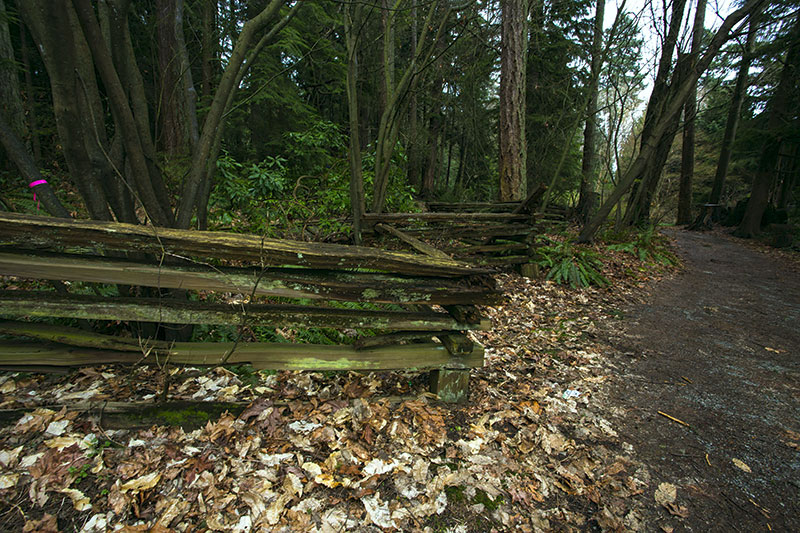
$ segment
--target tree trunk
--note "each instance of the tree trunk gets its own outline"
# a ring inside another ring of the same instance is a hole
[[[677,70],[677,66],[673,70],[673,61],[685,10],[686,0],[675,0],[672,4],[671,16],[660,57],[656,77],[650,99],[648,103],[643,130],[641,135],[642,141],[651,136],[651,131],[660,120],[664,112],[665,106],[669,104],[670,86],[669,79],[672,72]],[[666,156],[660,161],[649,161],[642,173],[634,183],[634,188],[629,198],[628,210],[624,219],[624,224],[641,223],[648,220],[651,199],[660,178]],[[659,155],[666,153],[661,139],[656,143],[663,146],[658,151]],[[679,117],[673,117],[676,133]],[[678,84],[673,82],[673,87]]]
[[[680,113],[693,85],[705,71],[722,46],[727,42],[730,32],[739,22],[765,3],[765,0],[750,0],[744,6],[728,15],[715,34],[707,50],[679,86],[673,88],[659,119],[649,129],[648,135],[642,137],[640,152],[634,161],[621,177],[616,187],[589,222],[583,227],[578,239],[579,242],[590,242],[619,200],[625,195],[645,169],[648,160],[652,155],[657,145],[674,119]]]
[[[744,48],[729,109],[723,138],[720,150],[720,154],[708,203],[713,204],[719,204],[721,200],[732,152],[732,149],[741,115],[741,110],[748,83],[750,65],[753,57],[753,52],[758,26],[758,17],[755,13],[750,19],[746,43]]]
[[[159,124],[161,129],[160,144],[163,150],[169,154],[185,154],[196,145],[198,138],[196,111],[196,92],[194,88],[183,32],[183,22],[184,0],[156,0],[159,83]]]
[[[410,96],[410,100],[408,124],[408,155],[407,178],[408,183],[413,187],[417,186],[421,187],[421,165],[422,151],[419,145],[418,112],[418,97],[417,90],[412,90]],[[417,7],[415,2],[411,9],[411,47],[410,52],[412,57],[416,56],[418,47],[417,38],[418,27],[417,16]]]
[[[527,24],[528,4],[527,0],[501,0],[502,20],[501,27],[502,41],[500,93],[499,152],[499,179],[500,201],[521,201],[526,195],[526,162],[527,152],[525,132],[525,120],[526,110],[525,97],[526,81]]]
[[[357,82],[358,78],[358,59],[357,48],[359,37],[358,28],[363,10],[362,6],[356,6],[351,17],[350,6],[347,6],[344,16],[344,29],[348,59],[346,86],[349,117],[349,137],[350,195],[351,211],[353,218],[353,236],[354,244],[361,245],[362,241],[362,220],[365,209],[365,203],[359,130],[359,114]]]
[[[28,184],[44,180],[29,152],[19,137],[0,115],[0,144],[5,150],[10,160],[14,162],[25,182],[19,186],[28,186]],[[34,191],[48,213],[56,217],[71,218],[69,213],[54,194],[48,182],[35,186]]]
[[[430,30],[434,28],[433,18],[439,5],[439,1],[432,1],[418,40],[418,47],[417,54],[413,56],[402,75],[388,95],[388,101],[380,120],[376,145],[374,189],[371,208],[372,212],[379,213],[383,211],[388,187],[388,182],[391,165],[391,159],[398,136],[399,126],[399,120],[402,115],[408,100],[407,95],[412,88],[421,69],[431,57],[441,39],[445,25],[449,18],[452,11],[449,7],[441,16],[441,20],[435,35],[431,38],[431,42],[426,45]],[[386,65],[383,71],[387,71]]]
[[[440,140],[443,122],[441,107],[443,80],[441,75],[437,75],[433,83],[431,94],[431,105],[432,109],[429,120],[429,129],[428,156],[422,183],[421,193],[424,198],[429,199],[432,197],[435,187],[436,175],[438,171],[439,164],[439,152]]]
[[[35,104],[35,92],[32,79],[29,57],[28,46],[24,24],[19,23],[20,45],[20,52],[25,82],[25,98],[24,102],[26,115],[28,119],[28,128],[35,163],[39,164],[42,160],[41,145],[37,128]]]
[[[768,103],[769,112],[765,139],[744,217],[734,234],[741,237],[751,238],[759,234],[763,214],[769,202],[770,191],[775,180],[776,166],[786,126],[791,120],[791,114],[798,101],[796,84],[800,70],[800,15],[797,15],[793,26],[790,45],[778,85]]]
[[[597,0],[593,41],[590,77],[588,87],[588,100],[584,133],[583,157],[582,162],[582,178],[580,188],[580,196],[577,208],[578,216],[583,223],[587,222],[595,203],[595,173],[596,147],[595,139],[597,128],[597,122],[596,117],[597,113],[600,71],[602,67],[603,43],[603,24],[605,9],[605,0]]]
[[[677,224],[682,225],[690,224],[692,220],[692,184],[694,172],[695,145],[695,121],[697,110],[697,84],[695,83],[692,87],[684,108],[684,127],[682,143],[682,160],[677,219]],[[701,41],[704,30],[704,23],[706,7],[706,0],[697,0],[697,4],[693,28],[691,50],[689,61],[691,66],[695,64],[700,52]]]
[[[206,116],[193,158],[189,173],[183,185],[176,223],[178,228],[188,228],[198,201],[198,197],[202,197],[207,188],[205,183],[214,169],[218,155],[219,139],[222,134],[221,123],[230,98],[238,87],[235,83],[241,70],[249,68],[250,63],[245,64],[245,60],[256,36],[268,25],[277,14],[283,3],[279,0],[271,0],[267,6],[252,19],[247,21],[239,35]],[[298,2],[292,9],[293,14],[303,4]]]
[[[17,67],[17,63],[12,45],[8,23],[8,14],[4,5],[4,1],[0,0],[0,115],[11,129],[23,142],[27,141],[29,132],[25,117],[25,113],[22,102],[19,84],[19,73]]]
[[[50,82],[57,132],[72,182],[80,193],[92,218],[100,220],[111,220],[105,188],[115,177],[106,153],[107,137],[103,119],[103,109],[89,50],[70,3],[44,0],[27,0],[18,4],[19,12],[28,28],[45,65]]]
[[[105,87],[111,109],[116,123],[120,128],[127,156],[130,160],[132,172],[137,185],[137,192],[150,220],[156,225],[171,226],[173,221],[172,213],[169,207],[169,195],[159,176],[151,176],[151,172],[158,174],[158,170],[148,166],[138,128],[126,94],[118,75],[107,43],[103,38],[90,0],[73,0],[73,6],[96,67]]]

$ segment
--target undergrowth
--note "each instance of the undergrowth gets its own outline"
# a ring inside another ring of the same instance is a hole
[[[594,249],[584,245],[579,245],[568,239],[560,241],[547,236],[539,236],[536,241],[543,244],[537,245],[535,263],[548,270],[545,278],[559,284],[568,284],[574,288],[593,286],[603,287],[609,285],[610,281],[601,274],[603,264],[599,255]]]

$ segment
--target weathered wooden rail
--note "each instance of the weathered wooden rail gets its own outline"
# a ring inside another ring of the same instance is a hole
[[[546,189],[542,186],[534,190],[523,202],[482,202],[460,203],[434,202],[427,203],[432,212],[409,213],[365,214],[363,218],[365,228],[374,230],[375,234],[384,234],[397,238],[418,251],[431,257],[442,259],[452,258],[478,266],[491,268],[517,266],[526,274],[535,270],[530,264],[534,255],[534,240],[542,221],[564,220],[566,214],[562,208],[549,207],[544,214],[537,212],[537,207]],[[422,240],[439,242],[436,249]]]
[[[483,348],[463,335],[467,331],[489,327],[474,305],[496,303],[499,297],[488,270],[446,257],[392,252],[371,248],[268,239],[253,235],[190,231],[93,221],[74,221],[45,217],[0,213],[0,276],[199,291],[204,301],[157,297],[113,297],[45,291],[0,290],[0,315],[13,320],[0,321],[0,333],[24,340],[0,341],[0,366],[65,366],[106,363],[163,362],[192,365],[251,363],[257,369],[359,370],[432,369],[432,390],[447,402],[464,399],[469,368],[483,365]],[[241,327],[268,326],[279,328],[332,328],[362,333],[353,345],[179,342],[100,335],[76,329],[31,322],[45,318],[68,318],[103,321],[156,322],[164,324],[224,324]],[[223,293],[227,299],[208,294]]]

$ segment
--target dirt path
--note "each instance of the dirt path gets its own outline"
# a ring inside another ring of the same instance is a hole
[[[726,238],[707,233],[673,232],[687,269],[675,278],[656,285],[647,305],[637,305],[626,310],[619,334],[611,342],[619,352],[613,359],[621,374],[611,399],[623,407],[624,417],[617,421],[621,437],[634,446],[636,457],[649,466],[654,476],[650,491],[641,497],[649,500],[651,530],[672,531],[800,531],[800,314],[800,274],[783,263]],[[653,489],[663,483],[675,484],[678,492],[673,514],[653,504]],[[658,410],[688,423],[689,428],[658,414]]]

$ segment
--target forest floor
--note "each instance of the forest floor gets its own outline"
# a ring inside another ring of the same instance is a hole
[[[0,413],[7,421],[0,430],[0,531],[421,531],[458,533],[496,531],[784,531],[800,530],[800,327],[800,279],[796,262],[784,255],[718,233],[671,232],[684,268],[666,269],[642,263],[625,252],[608,252],[604,274],[614,282],[610,288],[571,289],[514,275],[497,276],[507,302],[484,310],[492,320],[492,330],[473,334],[486,348],[486,365],[472,372],[469,401],[462,405],[443,404],[427,393],[424,372],[296,372],[260,373],[239,369],[169,369],[171,400],[245,402],[248,408],[192,426],[115,427],[102,412],[104,402],[154,401],[165,375],[157,366],[83,368],[67,374],[0,373]],[[56,405],[93,401],[98,408],[85,413]]]

